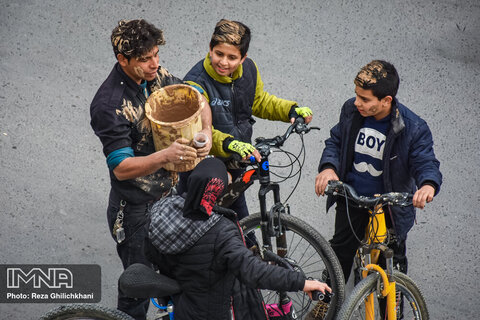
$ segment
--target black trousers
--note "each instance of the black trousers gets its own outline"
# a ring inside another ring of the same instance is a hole
[[[144,252],[144,243],[145,239],[148,235],[148,216],[149,204],[132,205],[127,203],[124,213],[123,227],[125,231],[125,239],[122,243],[118,244],[114,236],[114,239],[117,244],[117,252],[125,269],[132,264],[137,263],[141,263],[146,265],[152,267],[151,263],[147,259]],[[122,292],[118,291],[117,305],[117,309],[128,314],[137,320],[145,320],[147,313],[150,301],[149,299],[143,300],[126,297]],[[107,216],[109,228],[109,233],[113,236],[112,230],[119,210],[121,198],[112,190],[109,197],[109,203],[107,211]]]
[[[368,224],[369,217],[368,210],[363,208],[348,207],[348,216],[345,202],[339,200],[336,207],[335,228],[334,234],[330,242],[331,245],[339,260],[346,281],[348,281],[356,251],[360,244],[358,239],[363,240],[365,234],[365,230]],[[408,265],[406,254],[406,249],[405,240],[401,241],[397,240],[390,245],[394,252],[394,267],[402,272],[407,273]],[[388,210],[386,207],[385,217],[387,228],[391,228],[392,224]],[[379,264],[384,267],[384,259],[380,259]]]

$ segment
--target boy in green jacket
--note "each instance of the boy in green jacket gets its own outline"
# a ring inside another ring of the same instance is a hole
[[[255,121],[252,116],[270,120],[276,120],[286,122],[293,121],[301,115],[308,124],[312,119],[312,111],[306,107],[298,107],[296,102],[279,98],[264,91],[263,84],[257,66],[247,55],[251,36],[250,29],[241,22],[222,19],[217,23],[210,42],[210,49],[205,59],[198,62],[184,77],[184,81],[200,89],[209,103],[212,113],[212,148],[210,153],[215,156],[227,159],[234,153],[239,154],[244,160],[253,156],[259,163],[260,155],[251,143],[253,125]],[[239,219],[246,217],[249,213],[243,193],[230,207],[237,213]],[[182,174],[178,188],[180,193],[186,191],[186,174]],[[232,169],[228,170],[234,180],[243,173],[243,169]]]

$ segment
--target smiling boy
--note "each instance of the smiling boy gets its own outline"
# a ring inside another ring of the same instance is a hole
[[[312,111],[307,107],[300,108],[295,101],[281,99],[264,91],[263,85],[257,65],[247,56],[251,35],[250,29],[241,22],[222,19],[216,25],[210,43],[206,58],[198,62],[187,74],[184,79],[189,84],[202,88],[212,110],[213,140],[211,154],[223,158],[229,158],[232,153],[237,153],[243,158],[255,157],[257,161],[261,161],[259,152],[251,145],[252,131],[255,121],[252,116],[270,120],[276,120],[286,122],[292,121],[299,116],[304,117],[307,124],[312,120]],[[248,215],[248,210],[243,193],[230,208],[237,212],[240,219]],[[228,169],[234,180],[243,173],[243,169]],[[185,191],[186,175],[181,175],[179,190]]]

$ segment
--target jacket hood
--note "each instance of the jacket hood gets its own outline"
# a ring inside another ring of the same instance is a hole
[[[185,199],[178,195],[173,195],[155,202],[150,211],[151,219],[149,227],[149,237],[152,243],[161,254],[179,254],[189,249],[212,227],[220,220],[221,216],[213,212],[206,220],[193,220],[183,215],[183,210]]]
[[[191,173],[188,178],[187,185],[187,192],[185,196],[175,195],[162,199],[154,204],[151,209],[151,220],[149,228],[149,235],[153,245],[162,253],[169,254],[177,254],[187,250],[191,247],[214,225],[215,225],[221,217],[213,211],[217,198],[223,193],[228,181],[226,168],[224,163],[220,160],[216,158],[206,158],[199,163]]]

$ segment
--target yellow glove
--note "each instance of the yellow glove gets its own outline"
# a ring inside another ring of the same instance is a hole
[[[291,108],[288,115],[289,117],[289,119],[296,119],[300,117],[304,118],[308,124],[309,121],[305,118],[313,116],[313,113],[311,109],[307,107],[299,107],[295,105],[291,107]]]
[[[294,110],[294,111],[297,115],[302,117],[305,118],[313,115],[313,113],[311,109],[307,107],[296,107]]]
[[[255,150],[255,147],[249,143],[242,142],[237,140],[232,140],[234,141],[230,142],[227,148],[229,150],[239,154],[242,158],[246,157],[248,154],[252,154]]]

